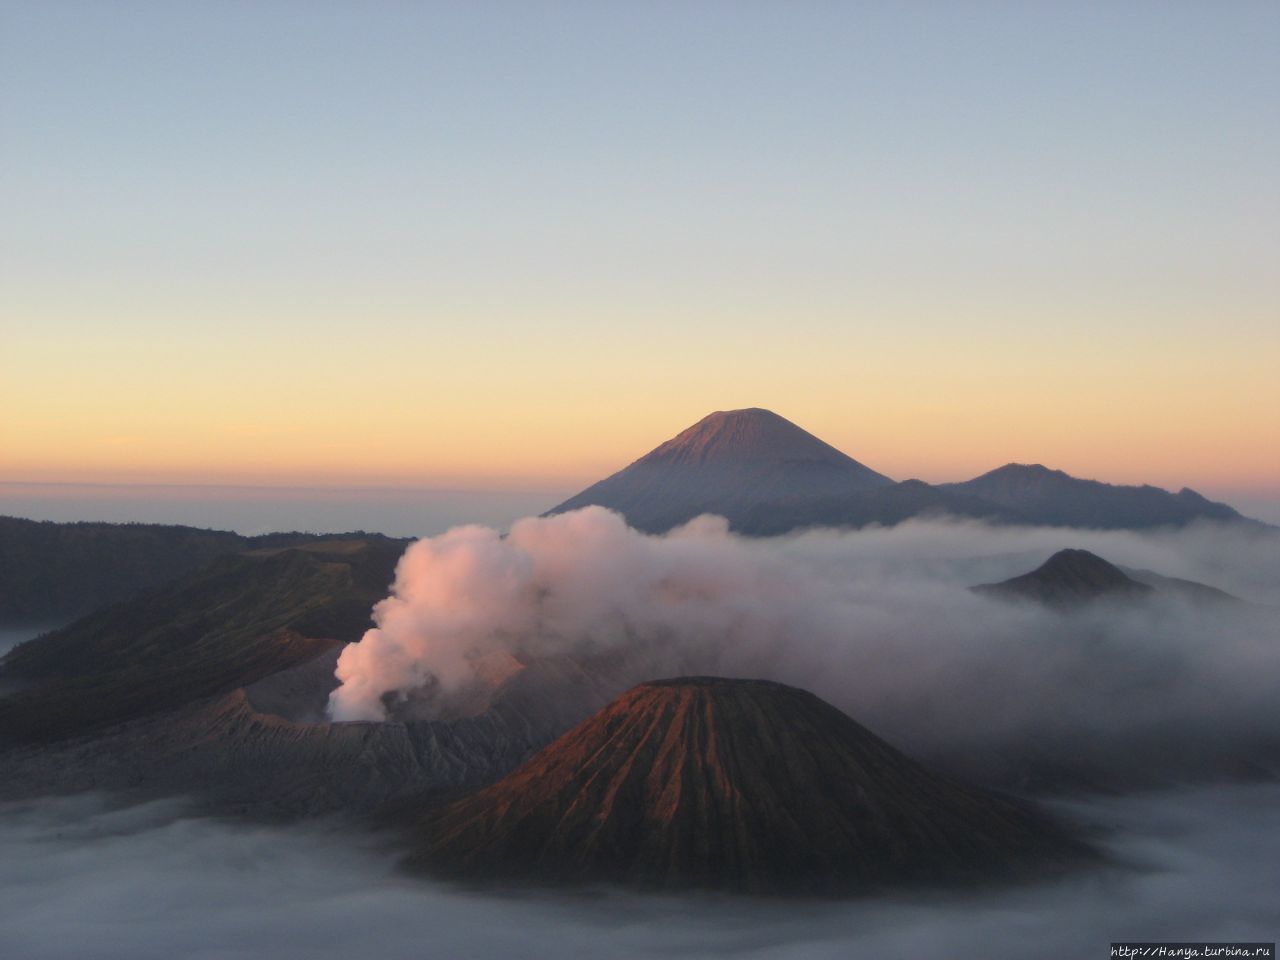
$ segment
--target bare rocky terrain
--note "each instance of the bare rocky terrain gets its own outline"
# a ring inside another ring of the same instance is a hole
[[[6,776],[0,779],[0,800],[93,790],[121,791],[148,797],[186,794],[212,812],[284,819],[334,813],[366,815],[406,799],[429,799],[482,785],[506,773],[567,728],[609,700],[626,682],[611,677],[607,664],[590,671],[568,661],[546,661],[521,670],[496,691],[486,709],[474,715],[443,720],[397,720],[375,723],[329,723],[321,712],[335,681],[331,672],[338,652],[335,648],[313,660],[220,695],[197,700],[175,710],[131,720],[91,734],[0,750]]]
[[[578,726],[498,783],[421,818],[412,863],[421,869],[472,880],[533,879],[538,882],[620,881],[648,888],[694,887],[777,894],[839,893],[902,882],[929,883],[1021,878],[1086,857],[1087,849],[1064,827],[1029,806],[931,773],[828,704],[806,692],[772,682],[697,677],[642,683]]]
[[[324,717],[337,656],[369,627],[372,607],[386,592],[403,544],[385,538],[367,537],[251,551],[219,558],[205,569],[139,597],[107,608],[13,649],[0,664],[0,799],[94,790],[124,791],[146,796],[189,795],[213,811],[283,818],[334,812],[366,814],[403,798],[436,795],[486,783],[502,775],[635,681],[637,664],[602,658],[580,662],[562,658],[510,664],[467,710],[421,714],[412,701],[395,705],[391,722],[333,724]]]

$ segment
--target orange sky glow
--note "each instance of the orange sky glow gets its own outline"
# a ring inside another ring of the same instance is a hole
[[[1083,477],[1280,499],[1280,153],[1272,5],[1166,5],[1151,19],[1129,5],[931,5],[906,15],[894,4],[817,4],[795,16],[732,4],[575,8],[572,15],[512,4],[497,18],[461,5],[378,4],[299,19],[285,6],[143,5],[128,15],[91,5],[19,4],[6,9],[0,36],[0,125],[5,133],[0,226],[0,481],[520,488],[566,494],[614,471],[713,410],[766,406],[894,479],[962,480],[1008,462],[1040,462]],[[480,69],[485,63],[519,63],[518,73]]]

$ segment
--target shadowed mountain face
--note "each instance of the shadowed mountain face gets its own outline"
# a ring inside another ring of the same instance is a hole
[[[941,489],[974,497],[1013,511],[1026,523],[1071,527],[1140,529],[1161,526],[1181,526],[1199,519],[1233,522],[1245,521],[1239,513],[1225,504],[1210,501],[1186,487],[1177,494],[1152,486],[1123,486],[1076,478],[1040,465],[1009,464],[969,481],[940,485]]]
[[[1033,601],[1056,607],[1068,607],[1106,598],[1128,600],[1145,598],[1155,593],[1151,586],[1134,580],[1119,568],[1089,551],[1078,549],[1068,549],[1057,552],[1035,571],[998,583],[972,587],[975,592],[1000,599]]]
[[[642,684],[569,732],[503,780],[422,820],[412,865],[448,876],[492,881],[619,882],[647,887],[696,887],[783,894],[848,892],[888,883],[1022,876],[1048,863],[1078,857],[1083,849],[1047,817],[1010,800],[966,787],[932,774],[811,693],[765,681],[688,678]]]
[[[1020,519],[1016,511],[964,494],[945,490],[918,480],[908,480],[871,490],[836,496],[817,496],[759,505],[745,510],[734,525],[738,532],[754,536],[780,535],[794,530],[818,527],[857,528],[873,524],[891,526],[916,517],[967,517],[995,523],[1017,523]]]
[[[635,682],[651,672],[625,658],[543,658],[497,678],[488,709],[447,721],[406,717],[387,723],[329,723],[324,715],[339,650],[369,628],[372,606],[385,596],[404,543],[380,537],[360,537],[234,554],[145,595],[111,606],[13,649],[0,665],[0,800],[88,790],[121,790],[145,796],[187,795],[220,812],[275,816],[376,810],[384,804],[477,787],[498,778]]]
[[[1161,575],[1151,570],[1127,568],[1122,568],[1129,577],[1153,588],[1161,594],[1175,596],[1199,605],[1235,606],[1245,603],[1239,597],[1215,587],[1195,581]]]
[[[67,622],[75,617],[143,593],[197,571],[219,557],[255,549],[277,548],[340,539],[357,535],[318,535],[284,533],[245,537],[232,532],[173,525],[93,523],[59,523],[0,516],[0,624]]]
[[[449,720],[330,723],[323,718],[324,705],[336,682],[332,672],[339,651],[335,647],[314,659],[219,695],[197,699],[164,713],[150,713],[78,736],[33,743],[0,744],[0,801],[90,790],[124,791],[139,797],[183,795],[213,813],[290,819],[301,815],[374,813],[389,805],[418,811],[431,797],[450,796],[494,782],[629,686],[625,665],[549,659],[532,663],[504,682],[484,713]],[[100,688],[102,697],[115,695],[110,688]]]
[[[233,533],[175,526],[93,523],[66,524],[0,517],[0,623],[63,621],[146,590],[205,565],[218,556],[246,549],[247,540]]]
[[[727,517],[736,529],[748,513],[781,504],[798,505],[821,497],[836,497],[890,486],[893,481],[863,465],[776,414],[759,408],[713,413],[616,474],[592,486],[548,512],[557,513],[595,504],[622,512],[633,527],[649,532],[661,532],[708,511]]]
[[[45,741],[84,734],[108,725],[177,708],[198,699],[220,694],[304,662],[357,637],[370,625],[371,606],[385,595],[404,543],[379,537],[348,540],[328,540],[286,549],[266,549],[223,557],[197,573],[141,597],[106,608],[12,650],[0,664],[0,678],[22,684],[18,692],[0,700],[0,741]]]

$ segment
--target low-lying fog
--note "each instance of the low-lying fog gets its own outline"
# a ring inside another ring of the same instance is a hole
[[[1033,956],[1088,960],[1106,956],[1111,940],[1273,940],[1280,925],[1275,872],[1280,859],[1280,785],[1213,787],[1074,804],[1069,813],[1112,830],[1106,845],[1123,864],[1039,886],[956,895],[900,895],[847,903],[805,904],[707,898],[646,897],[613,892],[580,896],[483,894],[400,876],[392,852],[373,839],[331,829],[248,826],[186,817],[176,802],[112,810],[99,798],[83,797],[0,807],[0,954],[6,957],[195,960],[222,958],[469,958],[600,958],[699,957],[742,953],[761,958],[872,957],[1022,958]]]

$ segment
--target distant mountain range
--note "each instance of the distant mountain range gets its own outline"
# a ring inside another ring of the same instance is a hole
[[[702,888],[794,895],[848,892],[904,881],[929,883],[1020,878],[1049,864],[1081,859],[1087,850],[1049,817],[1021,803],[934,775],[824,701],[802,690],[766,681],[691,677],[644,683],[620,697],[491,787],[423,817],[413,864],[430,871],[471,880],[558,882],[621,882],[651,888]]]
[[[549,510],[554,514],[594,504],[621,512],[632,526],[648,532],[663,532],[705,512],[725,516],[735,531],[749,535],[772,535],[815,526],[853,527],[895,524],[914,517],[950,515],[997,522],[1108,529],[1142,529],[1207,520],[1265,526],[1245,518],[1226,504],[1214,502],[1186,488],[1175,494],[1153,486],[1122,486],[1075,478],[1040,465],[1009,464],[966,482],[931,485],[919,480],[896,482],[851,458],[771,411],[754,408],[713,413],[628,466]]]
[[[1196,520],[1239,522],[1246,519],[1225,503],[1211,501],[1189,488],[1184,488],[1175,494],[1151,485],[1133,486],[1115,485],[1072,477],[1064,472],[1039,465],[1008,464],[969,481],[940,485],[940,489],[970,496],[1010,510],[1022,521],[1040,525],[1106,529],[1137,529],[1164,526],[1181,526]]]

